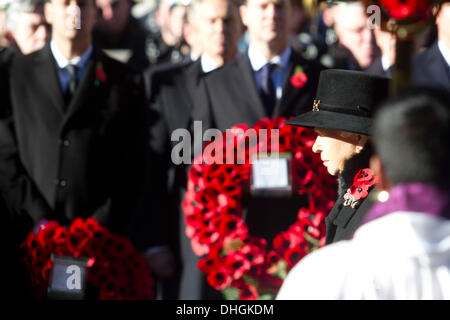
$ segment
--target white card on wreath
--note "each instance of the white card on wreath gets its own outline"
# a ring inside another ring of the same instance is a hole
[[[256,157],[252,159],[252,191],[256,192],[261,191],[278,191],[283,190],[290,191],[291,189],[290,182],[289,157],[285,155],[276,155],[278,156],[264,157]]]
[[[48,288],[48,298],[54,300],[81,300],[84,298],[86,290],[86,283],[88,259],[84,258],[77,258],[52,255],[52,264],[51,279]]]

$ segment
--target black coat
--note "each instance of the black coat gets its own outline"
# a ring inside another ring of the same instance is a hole
[[[211,105],[214,127],[223,130],[230,128],[234,125],[242,123],[252,126],[259,120],[266,117],[284,116],[285,117],[294,116],[307,111],[311,110],[315,96],[319,74],[323,67],[320,65],[306,60],[293,50],[286,78],[284,82],[282,98],[277,102],[272,115],[267,115],[260,96],[258,92],[250,62],[247,54],[243,54],[222,68],[209,74],[205,80]],[[303,88],[297,88],[291,85],[290,79],[294,72],[296,66],[301,66],[309,79]]]
[[[352,238],[355,231],[361,224],[366,214],[373,204],[371,197],[372,190],[366,198],[362,200],[360,204],[355,208],[351,208],[351,206],[343,206],[344,201],[343,196],[339,197],[329,214],[325,219],[326,229],[326,244],[328,244],[342,240],[348,240]]]
[[[415,57],[413,61],[413,84],[418,85],[441,87],[450,90],[450,67],[442,55],[436,42],[435,44],[425,51]]]
[[[164,281],[163,297],[167,299],[185,299],[192,300],[220,298],[220,295],[207,284],[205,275],[198,269],[197,265],[200,258],[193,253],[190,240],[185,233],[186,227],[181,205],[186,189],[188,171],[191,166],[183,164],[174,165],[171,158],[171,150],[180,141],[171,141],[171,134],[178,129],[187,129],[193,135],[193,121],[202,121],[203,131],[211,127],[211,117],[203,80],[204,74],[201,68],[200,60],[186,64],[179,64],[158,69],[151,73],[151,105],[151,122],[150,138],[152,170],[152,181],[157,181],[152,189],[151,196],[158,204],[159,212],[169,212],[164,222],[168,236],[166,240],[175,254],[178,266],[175,278]]]
[[[66,224],[77,217],[93,217],[119,234],[128,234],[133,216],[143,205],[144,187],[149,183],[143,179],[148,164],[147,127],[147,118],[142,78],[132,72],[124,65],[107,57],[95,50],[87,63],[83,77],[66,111],[57,73],[56,63],[48,46],[30,55],[17,57],[11,68],[11,104],[12,116],[2,124],[4,130],[10,133],[10,140],[1,141],[8,146],[9,159],[19,159],[15,175],[6,176],[11,187],[21,183],[30,190],[25,198],[30,199],[28,213],[35,222],[42,218],[54,219]],[[95,86],[96,68],[100,62],[107,77],[105,82]]]

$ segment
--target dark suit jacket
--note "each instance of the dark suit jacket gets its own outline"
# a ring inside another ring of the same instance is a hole
[[[433,46],[415,57],[413,61],[413,84],[418,85],[441,87],[450,90],[450,68],[442,55],[436,42]]]
[[[13,187],[19,179],[37,188],[37,194],[33,193],[32,199],[39,198],[38,204],[45,202],[47,209],[41,207],[31,206],[29,213],[35,222],[42,218],[55,219],[66,225],[76,217],[94,217],[103,225],[120,234],[129,233],[133,215],[143,206],[144,186],[149,183],[143,179],[148,164],[147,129],[147,118],[144,94],[141,77],[129,71],[128,67],[103,55],[96,50],[87,63],[85,71],[75,94],[65,112],[63,95],[61,91],[55,62],[48,45],[41,50],[29,55],[16,57],[11,69],[11,95],[12,115],[9,120],[10,133],[17,147],[16,151],[22,167],[16,170],[17,175],[7,177]],[[99,86],[95,85],[96,69],[100,62],[107,77],[106,81]],[[14,158],[14,149],[9,148],[10,158]],[[13,145],[6,140],[5,145]]]
[[[382,63],[382,56],[380,56],[376,58],[369,67],[364,70],[364,72],[366,72],[383,76],[388,77],[392,77],[392,66],[387,69],[389,70],[384,70]]]
[[[342,240],[348,240],[352,238],[355,231],[361,224],[367,212],[373,204],[370,196],[373,191],[373,189],[369,193],[369,194],[361,203],[358,207],[354,209],[349,206],[343,206],[343,196],[339,197],[329,214],[325,219],[326,229],[326,244],[328,244]]]
[[[294,116],[312,109],[312,105],[315,97],[319,74],[323,67],[316,63],[308,61],[303,58],[299,54],[292,50],[289,66],[283,89],[283,97],[277,102],[272,115],[267,115],[255,83],[253,71],[247,54],[243,54],[222,68],[209,74],[205,80],[211,105],[214,127],[221,130],[225,130],[237,124],[244,123],[250,126],[254,125],[260,119],[267,117],[283,116],[287,117]],[[308,78],[308,80],[304,87],[298,88],[291,85],[290,80],[297,65],[301,65]]]
[[[204,75],[201,68],[200,60],[186,64],[179,64],[159,69],[152,73],[151,112],[151,122],[150,144],[152,152],[151,160],[153,164],[152,176],[157,182],[151,196],[157,201],[160,212],[170,212],[165,223],[170,245],[178,261],[178,269],[177,276],[169,282],[165,282],[164,297],[168,299],[202,299],[219,298],[218,293],[208,286],[204,276],[197,266],[199,259],[192,251],[190,241],[185,232],[186,228],[181,205],[186,189],[188,172],[190,165],[181,164],[174,165],[171,158],[172,148],[181,141],[171,141],[171,134],[178,129],[186,129],[193,135],[193,121],[202,121],[203,131],[209,128],[211,124],[209,108],[203,79]]]

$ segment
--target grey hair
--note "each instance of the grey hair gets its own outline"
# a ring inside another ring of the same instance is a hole
[[[209,1],[207,0],[191,0],[189,5],[187,9],[186,20],[186,22],[190,24],[198,20],[199,14],[200,9],[201,5],[204,1]],[[231,3],[235,5],[238,7],[242,4],[242,0],[227,0]]]
[[[13,33],[16,29],[18,23],[20,23],[20,15],[23,13],[29,13],[34,12],[37,6],[43,4],[48,0],[14,0],[9,3],[6,10],[6,28]]]

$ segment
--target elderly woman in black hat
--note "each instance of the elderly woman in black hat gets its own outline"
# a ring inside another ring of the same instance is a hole
[[[369,168],[369,161],[373,153],[370,138],[373,111],[380,102],[388,96],[388,78],[356,71],[338,70],[326,70],[321,72],[317,92],[312,111],[300,115],[286,122],[290,125],[313,128],[318,135],[313,146],[313,151],[320,154],[323,164],[331,175],[338,177],[339,187],[337,201],[325,220],[326,226],[326,244],[351,238],[354,232],[361,223],[365,213],[371,205],[369,194],[372,190],[377,180]]]

